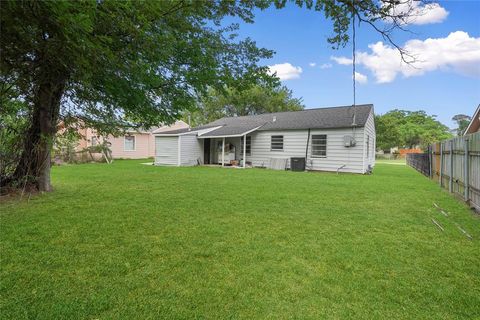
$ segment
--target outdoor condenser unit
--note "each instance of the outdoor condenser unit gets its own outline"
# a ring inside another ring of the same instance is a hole
[[[305,171],[306,167],[306,158],[302,157],[291,157],[290,161],[290,165],[291,171]]]
[[[347,147],[354,147],[356,145],[356,141],[354,137],[349,135],[345,135],[347,136],[344,136],[344,146]]]

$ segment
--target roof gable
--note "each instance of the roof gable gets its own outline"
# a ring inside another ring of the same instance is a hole
[[[467,128],[465,131],[464,135],[477,132],[480,131],[480,106],[479,104]]]

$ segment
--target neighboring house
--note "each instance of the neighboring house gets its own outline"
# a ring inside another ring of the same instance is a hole
[[[480,105],[479,105],[476,110],[471,120],[469,125],[465,131],[464,135],[471,134],[471,133],[480,132]]]
[[[244,116],[223,118],[197,128],[173,130],[155,133],[155,164],[162,165],[190,166],[199,164],[246,165],[257,167],[279,167],[290,168],[290,157],[306,157],[306,170],[337,171],[359,173],[367,173],[375,165],[375,144],[376,140],[373,105],[360,105],[312,109],[300,111],[282,112],[250,116]]]
[[[178,121],[171,125],[159,127],[148,130],[134,130],[128,131],[122,136],[117,137],[111,136],[104,138],[96,134],[95,130],[88,128],[83,128],[78,130],[82,137],[79,141],[76,149],[81,150],[87,147],[96,145],[106,140],[111,144],[110,149],[111,149],[113,158],[138,159],[154,157],[155,153],[155,141],[154,134],[168,130],[176,130],[190,127],[184,121]]]

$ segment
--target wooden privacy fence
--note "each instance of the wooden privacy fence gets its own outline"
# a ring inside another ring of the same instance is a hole
[[[407,164],[428,177],[439,183],[440,186],[446,188],[452,193],[461,198],[478,211],[480,211],[480,132],[433,144],[428,147],[427,153],[419,154],[407,154]]]

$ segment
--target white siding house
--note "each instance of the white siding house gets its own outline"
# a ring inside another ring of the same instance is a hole
[[[185,166],[191,166],[201,164],[203,163],[203,145],[204,141],[197,138],[196,134],[185,135],[179,136],[180,153],[180,165]]]
[[[376,137],[375,125],[374,120],[374,115],[373,110],[369,115],[369,116],[362,130],[364,134],[363,138],[364,144],[364,153],[363,157],[365,160],[363,166],[363,170],[368,170],[369,166],[373,168],[375,164]]]
[[[254,116],[224,118],[198,128],[165,132],[156,137],[156,153],[155,164],[160,165],[188,166],[200,164],[229,164],[233,155],[236,163],[240,162],[242,166],[269,167],[274,158],[286,164],[286,169],[290,168],[290,158],[295,157],[305,158],[306,169],[310,170],[364,173],[371,171],[375,164],[375,145],[376,141],[373,106],[368,105],[315,109],[294,112],[284,112]],[[228,151],[228,161],[224,160]],[[247,139],[246,147],[242,144]],[[350,144],[351,139],[355,142]],[[224,158],[222,163],[222,153]]]
[[[212,130],[211,128],[203,130],[192,130],[188,128],[172,131],[175,132],[181,132],[174,134],[161,132],[161,133],[156,134],[155,141],[155,165],[191,166],[201,164],[204,162],[203,155],[204,157],[204,141],[198,138],[198,134]]]
[[[173,136],[161,137],[155,136],[155,163],[163,165],[178,165],[178,148],[179,136]]]
[[[306,166],[308,170],[329,171],[337,171],[340,167],[340,171],[345,172],[364,173],[368,167],[364,162],[364,132],[363,128],[356,128],[355,130],[345,129],[310,130],[310,139],[308,139],[309,134],[308,130],[261,131],[252,134],[252,151],[250,156],[247,155],[247,161],[251,161],[254,166],[264,167],[268,166],[271,158],[275,158],[288,159],[286,168],[290,168],[290,163],[289,159],[292,157],[306,157]],[[326,156],[318,156],[312,155],[312,137],[318,135],[326,135]],[[283,151],[270,151],[271,135],[280,135],[284,137],[284,147]],[[348,148],[344,147],[344,136],[351,135],[355,137],[356,142],[356,146]],[[307,139],[309,142],[307,151]]]

